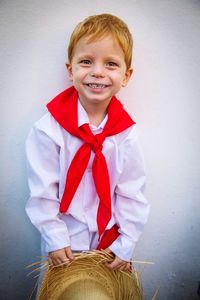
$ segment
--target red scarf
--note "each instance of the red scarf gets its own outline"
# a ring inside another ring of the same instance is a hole
[[[65,213],[68,209],[89,162],[91,151],[94,151],[95,154],[92,166],[92,170],[94,182],[99,199],[99,204],[97,214],[97,221],[99,237],[103,234],[109,221],[110,221],[112,214],[111,204],[110,185],[109,174],[105,157],[102,152],[103,147],[103,143],[106,137],[118,134],[131,126],[135,123],[124,109],[121,103],[116,97],[112,97],[107,110],[108,118],[102,133],[94,135],[93,134],[88,124],[84,124],[78,128],[78,113],[77,109],[78,105],[78,93],[73,86],[72,86],[55,97],[52,101],[47,104],[48,109],[58,123],[67,131],[72,135],[77,137],[83,141],[85,141],[76,153],[69,167],[66,179],[66,183],[60,206],[60,212]]]

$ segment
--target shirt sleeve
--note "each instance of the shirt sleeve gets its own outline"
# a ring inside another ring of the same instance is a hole
[[[47,252],[54,251],[66,247],[70,245],[68,229],[65,223],[59,217],[59,153],[60,147],[42,130],[34,126],[33,126],[27,138],[25,146],[26,151],[27,165],[28,183],[30,191],[30,196],[26,206],[26,212],[34,226],[39,230],[46,245],[45,250]]]
[[[143,190],[145,182],[145,169],[143,153],[134,127],[132,136],[123,142],[121,149],[124,160],[124,166],[118,183],[115,190],[116,198],[114,209],[115,220],[119,227],[120,236],[109,246],[110,250],[123,260],[130,261],[132,258],[135,246],[143,230],[144,226],[147,221],[149,213],[149,205],[143,194]]]

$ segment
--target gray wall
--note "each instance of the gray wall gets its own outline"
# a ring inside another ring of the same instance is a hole
[[[161,1],[151,0],[132,1],[128,0],[94,0],[52,1],[26,0],[10,1],[0,1],[1,59],[1,78],[0,82],[1,104],[0,133],[1,143],[0,172],[1,180],[0,199],[1,203],[0,218],[0,275],[0,299],[27,299],[33,286],[34,280],[26,276],[25,266],[36,260],[39,253],[39,235],[30,223],[24,212],[24,207],[28,197],[24,151],[24,141],[31,126],[45,111],[45,104],[59,92],[66,88],[69,84],[65,70],[66,50],[69,36],[76,23],[91,14],[109,12],[118,15],[127,22],[134,35],[135,42],[134,57],[134,75],[128,87],[119,93],[121,98],[139,125],[141,139],[145,153],[147,173],[147,182],[145,194],[151,204],[151,214],[143,235],[136,248],[134,259],[153,261],[156,264],[149,266],[141,266],[144,290],[146,299],[151,299],[157,287],[160,286],[158,299],[166,300],[181,299],[198,299],[196,291],[200,279],[199,206],[200,187],[199,182],[200,169],[199,158],[200,147],[199,140],[199,102],[200,90],[199,86],[200,70],[200,1],[188,0]]]

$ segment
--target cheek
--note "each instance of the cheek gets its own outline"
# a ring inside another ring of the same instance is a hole
[[[78,78],[76,79],[81,78],[82,78],[87,74],[86,70],[78,68],[75,68],[74,71],[74,78]]]
[[[123,83],[124,78],[123,74],[124,75],[123,73],[117,73],[119,74],[114,74],[116,75],[111,78],[113,78],[113,82],[117,85],[121,85],[122,81]]]
[[[123,70],[119,70],[116,72],[110,73],[110,75],[114,80],[119,81],[123,80],[124,76],[125,76],[125,72]]]

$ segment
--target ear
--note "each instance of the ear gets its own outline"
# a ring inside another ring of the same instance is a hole
[[[68,74],[70,80],[73,81],[73,76],[72,69],[72,65],[68,63],[66,63],[66,66]]]
[[[125,87],[127,85],[130,78],[133,73],[133,68],[129,68],[126,72],[124,76],[123,82],[122,83],[122,87]]]

